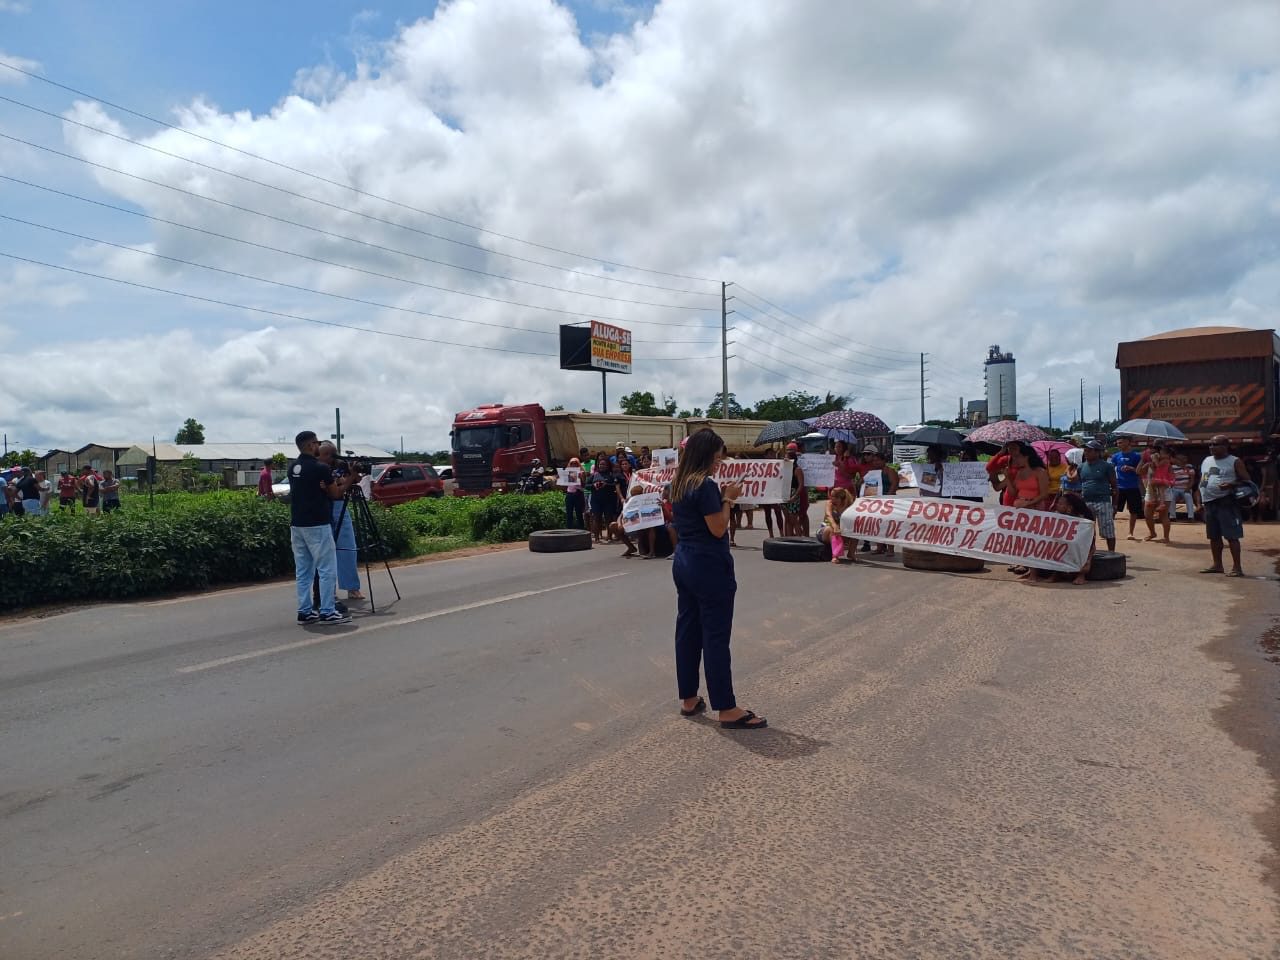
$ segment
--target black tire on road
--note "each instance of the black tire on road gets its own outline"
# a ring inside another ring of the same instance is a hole
[[[763,555],[765,559],[786,562],[812,562],[830,559],[830,547],[813,537],[776,537],[765,539],[763,545]]]
[[[1127,556],[1123,554],[1105,550],[1095,552],[1090,571],[1085,578],[1090,581],[1100,581],[1121,579],[1127,576]]]
[[[533,552],[552,553],[588,550],[592,549],[592,537],[588,531],[575,529],[557,529],[553,530],[534,531],[529,538],[529,550]]]
[[[984,561],[980,558],[953,555],[931,551],[904,547],[901,552],[903,566],[912,569],[964,573],[981,572],[984,568]]]

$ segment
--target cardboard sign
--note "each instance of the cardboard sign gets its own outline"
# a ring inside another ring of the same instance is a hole
[[[922,495],[941,496],[943,487],[943,480],[935,466],[930,464],[911,463],[910,467],[915,483]],[[951,465],[947,464],[944,468],[944,472]]]
[[[582,470],[579,468],[557,468],[557,486],[562,487],[566,487],[572,484],[582,484]]]
[[[948,462],[943,466],[942,497],[973,497],[984,498],[989,488],[989,479],[985,463],[974,461]]]
[[[650,493],[632,495],[623,505],[620,521],[623,528],[628,534],[649,528],[662,526],[665,522],[661,502],[661,493]]]
[[[721,486],[730,482],[741,483],[743,490],[739,503],[745,506],[750,505],[783,503],[789,499],[792,474],[792,462],[785,460],[723,460],[714,478]],[[674,479],[676,469],[672,467],[663,469],[654,468],[638,471],[632,481],[641,483],[647,492],[659,492]]]
[[[834,454],[811,453],[798,455],[797,462],[804,475],[804,482],[807,487],[818,487],[829,488],[835,486],[835,458]]]
[[[1038,569],[1073,573],[1083,568],[1094,540],[1094,522],[1062,514],[944,499],[861,498],[841,515],[841,533],[846,537],[955,555],[975,557],[1001,564],[1023,564]]]
[[[678,450],[670,448],[663,448],[651,451],[651,466],[658,469],[675,468],[678,462]]]

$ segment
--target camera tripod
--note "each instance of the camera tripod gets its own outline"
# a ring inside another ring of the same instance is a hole
[[[357,558],[363,554],[370,611],[376,612],[371,573],[371,560],[381,559],[389,578],[397,599],[402,599],[388,561],[388,553],[372,514],[367,500],[358,486],[352,486],[345,495],[343,507],[339,512],[334,529],[335,539],[349,510],[352,519],[356,542]]]

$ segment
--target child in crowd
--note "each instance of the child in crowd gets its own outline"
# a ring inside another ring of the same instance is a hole
[[[1096,526],[1094,541],[1090,545],[1088,555],[1083,566],[1073,574],[1048,573],[1030,567],[1019,579],[1026,583],[1034,584],[1039,582],[1043,573],[1054,579],[1072,577],[1071,582],[1076,585],[1085,585],[1095,552],[1096,538]],[[1092,510],[1080,495],[1073,492],[1065,492],[1059,494],[1053,503],[1053,509],[1059,513],[1095,522],[1095,516]]]
[[[836,487],[832,489],[826,505],[825,517],[818,538],[831,545],[832,564],[839,564],[843,557],[857,563],[857,558],[850,549],[854,545],[854,541],[845,542],[840,530],[840,516],[853,505],[853,496],[847,488]]]

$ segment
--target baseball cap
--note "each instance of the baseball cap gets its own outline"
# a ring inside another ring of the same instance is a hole
[[[786,451],[798,451],[799,447],[797,443],[791,442],[787,444]]]
[[[877,453],[879,452],[878,448],[873,445],[869,444],[864,446],[862,450],[863,453]]]
[[[1102,444],[1096,440],[1089,440],[1085,445],[1086,449],[1098,450],[1102,450],[1103,448]]]

